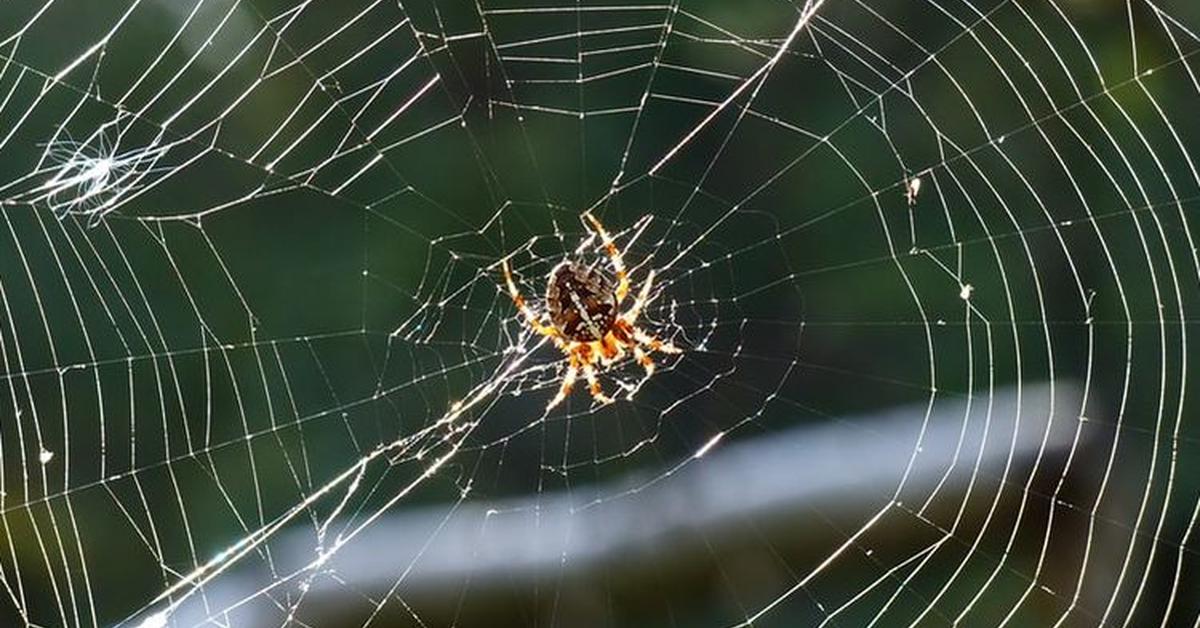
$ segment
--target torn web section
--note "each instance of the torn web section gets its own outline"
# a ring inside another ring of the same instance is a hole
[[[210,577],[240,559],[271,562],[261,531],[320,502],[321,487],[340,485],[334,474],[397,434],[419,431],[362,409],[406,382],[418,381],[412,365],[437,369],[410,355],[385,383],[365,333],[362,297],[364,203],[402,188],[394,172],[381,180],[370,167],[387,152],[371,148],[371,156],[349,165],[376,142],[392,147],[455,116],[455,111],[419,112],[433,78],[403,74],[416,65],[417,52],[402,16],[361,13],[305,17],[296,9],[266,19],[245,4],[202,5],[179,14],[157,2],[60,14],[56,5],[28,18],[4,65],[5,118],[14,120],[0,148],[18,176],[1,186],[11,239],[5,261],[6,290],[10,306],[5,355],[12,423],[6,423],[5,456],[22,489],[4,492],[10,508],[32,507],[28,529],[14,513],[8,568],[20,574],[41,562],[47,575],[17,583],[22,603],[104,623],[154,599],[172,606],[205,597]],[[126,553],[167,585],[130,584],[118,592],[92,580],[89,569]],[[388,73],[366,76],[352,59],[376,47],[336,46],[335,30],[397,50],[406,31],[410,55],[388,66],[371,59],[368,67]],[[92,47],[26,50],[25,41],[50,41],[48,32],[79,19],[80,32],[96,31]],[[160,41],[134,35],[166,13],[177,19],[178,28]],[[299,425],[336,425],[312,458]],[[283,40],[293,27],[305,53],[290,51]],[[70,448],[70,442],[99,442],[98,452]],[[388,27],[388,32],[352,31],[350,24]],[[345,107],[326,94],[349,89]],[[94,532],[128,541],[100,544]],[[94,515],[117,529],[91,525]],[[317,273],[305,260],[323,260]],[[404,417],[419,426],[426,417]]]
[[[91,212],[107,213],[132,198],[147,197],[144,206],[163,207],[157,215],[206,215],[255,197],[302,185],[336,195],[377,168],[387,169],[382,155],[409,136],[431,126],[428,101],[444,106],[436,97],[436,77],[421,60],[420,46],[410,24],[396,8],[342,3],[335,8],[306,5],[284,9],[274,15],[236,3],[200,4],[184,12],[154,3],[132,5],[111,33],[98,33],[96,45],[61,63],[65,66],[50,81],[82,101],[94,99],[112,109],[105,120],[102,104],[74,115],[56,114],[62,127],[52,134],[49,158],[67,161],[43,166],[59,173],[50,182],[55,205],[64,205],[64,179],[79,179],[80,195],[102,201]],[[151,29],[148,37],[132,37],[132,32],[161,20],[164,11],[179,21],[175,30]],[[73,163],[110,152],[117,176],[106,174],[104,166]],[[49,15],[31,23],[27,38],[56,25]],[[218,177],[232,184],[216,188],[187,184],[203,177]],[[186,199],[172,193],[195,186]],[[163,48],[146,52],[156,36]],[[61,155],[74,144],[84,149]]]

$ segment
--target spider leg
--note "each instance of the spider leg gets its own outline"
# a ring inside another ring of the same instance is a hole
[[[640,313],[648,299],[653,284],[654,276],[654,271],[650,270],[648,275],[633,304],[629,310],[623,316],[624,320],[632,325],[640,315]]]
[[[564,376],[562,384],[558,392],[552,400],[548,404],[546,410],[548,411],[552,409],[564,400],[570,393],[577,378],[579,370],[578,361],[572,354],[566,375]]]
[[[589,390],[593,398],[602,404],[607,404],[612,403],[614,399],[606,395],[603,391],[597,377],[594,366],[590,363],[583,364],[583,372],[589,384]]]
[[[512,276],[507,260],[503,260],[502,266],[508,291],[514,303],[525,319],[528,325],[536,332],[551,338],[557,342],[560,340],[558,331],[554,327],[543,325],[540,321],[538,315],[530,308],[517,288]]]
[[[639,346],[634,346],[634,355],[637,360],[643,367],[645,371],[645,377],[643,381],[650,378],[654,373],[656,369],[655,363],[648,353],[647,353]]]
[[[622,344],[617,341],[610,332],[601,340],[592,342],[594,353],[599,356],[601,363],[605,365],[611,364],[619,360],[624,354]]]
[[[635,326],[632,330],[634,339],[641,344],[646,346],[651,352],[655,351],[659,351],[670,354],[677,354],[683,351],[668,341],[664,341],[651,336]]]
[[[630,284],[624,262],[621,254],[604,226],[588,211],[585,216],[602,240],[606,251],[613,265],[618,283],[615,292],[616,299],[618,303],[622,302],[629,292]]]

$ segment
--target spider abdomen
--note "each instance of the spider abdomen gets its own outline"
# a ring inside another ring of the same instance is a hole
[[[618,314],[614,283],[601,271],[572,261],[561,263],[552,270],[548,283],[546,297],[547,307],[552,323],[567,340],[582,342],[601,340],[615,325]]]

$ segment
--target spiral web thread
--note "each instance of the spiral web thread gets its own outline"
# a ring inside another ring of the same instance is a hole
[[[822,532],[804,558],[786,558],[769,535],[750,543],[777,558],[777,578],[752,590],[740,586],[726,555],[708,545],[727,604],[707,620],[721,624],[1200,625],[1194,528],[1200,505],[1188,347],[1200,269],[1189,217],[1199,196],[1198,141],[1200,13],[1164,3],[817,0],[765,3],[343,2],[129,1],[86,4],[49,0],[0,4],[0,347],[4,388],[0,410],[0,614],[34,625],[281,625],[318,623],[331,590],[357,626],[394,615],[421,626],[425,615],[406,600],[422,556],[397,562],[384,591],[366,591],[336,557],[410,503],[442,510],[442,522],[479,503],[492,519],[541,513],[508,495],[581,495],[570,515],[581,520],[704,467],[729,444],[810,422],[846,423],[866,441],[879,437],[845,389],[910,407],[904,464],[854,515],[804,514]],[[601,382],[619,401],[600,408],[580,390],[560,408],[544,410],[565,372],[562,357],[522,323],[501,282],[506,259],[536,309],[548,270],[569,255],[604,264],[599,244],[578,218],[587,209],[601,217],[625,253],[636,291],[652,269],[658,278],[640,323],[685,349],[645,380],[637,363],[602,370]],[[957,450],[932,485],[916,482],[932,417],[946,406],[1001,454],[998,466]],[[556,603],[576,557],[565,554],[534,589],[548,625],[573,621]],[[995,398],[1015,389],[1018,421],[991,430]],[[1049,408],[1029,408],[1037,386],[1048,387]],[[307,551],[284,550],[280,537],[307,539]],[[1041,444],[1027,460],[1016,453],[1021,438]],[[1066,429],[1066,447],[1052,453],[1049,434]],[[469,580],[454,605],[473,603]],[[1021,432],[1026,411],[1045,415]]]

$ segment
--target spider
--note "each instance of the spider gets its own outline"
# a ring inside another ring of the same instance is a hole
[[[536,332],[547,337],[565,354],[568,364],[560,389],[547,406],[548,411],[568,397],[581,371],[587,381],[592,398],[603,404],[613,403],[614,399],[604,393],[597,376],[596,364],[607,367],[621,361],[630,351],[646,373],[643,382],[655,373],[655,364],[650,354],[656,351],[675,354],[682,351],[669,342],[658,339],[637,327],[635,323],[650,294],[654,276],[652,269],[629,309],[622,313],[618,309],[629,294],[631,286],[622,256],[609,234],[595,217],[586,212],[586,221],[599,237],[615,272],[615,284],[603,271],[574,260],[566,260],[554,267],[548,275],[545,300],[548,313],[539,315],[528,305],[516,286],[507,259],[502,262],[508,292],[528,325]],[[542,322],[548,314],[549,324]]]

